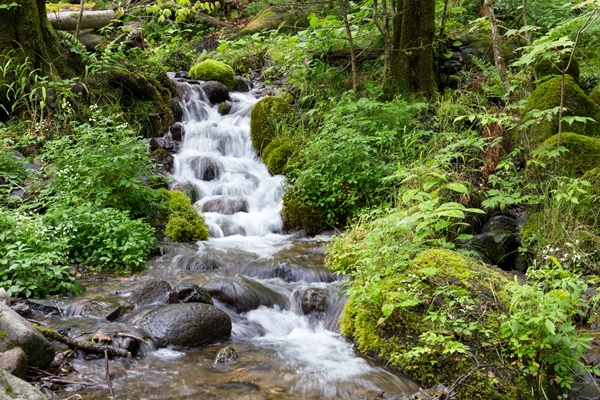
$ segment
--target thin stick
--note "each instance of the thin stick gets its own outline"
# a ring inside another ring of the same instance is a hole
[[[69,385],[72,384],[76,385],[93,386],[98,386],[98,384],[94,383],[89,383],[78,381],[73,381],[60,379],[48,378],[40,378],[41,380],[48,381],[59,384],[65,384]]]
[[[64,318],[64,317],[63,313],[61,309],[56,301],[57,300],[53,300],[53,301],[55,305],[58,310],[61,317]]]
[[[135,339],[147,345],[148,343],[146,340],[140,337],[125,333],[115,333],[114,336],[127,337]]]
[[[80,7],[80,13],[77,22],[76,26],[75,37],[78,37],[80,32],[80,24],[83,16],[84,8],[84,0],[81,0]]]
[[[111,400],[115,399],[114,395],[111,381],[109,371],[109,367],[108,354],[107,350],[104,350],[105,360],[106,379],[108,386]]]

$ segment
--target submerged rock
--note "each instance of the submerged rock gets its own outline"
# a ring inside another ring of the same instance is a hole
[[[239,313],[256,309],[261,306],[271,307],[277,305],[283,308],[287,308],[287,298],[256,281],[239,275],[234,276],[236,277],[219,279],[207,283],[202,286],[212,297],[229,306]]]
[[[45,339],[43,335],[28,322],[4,304],[0,304],[0,353],[18,347],[22,348],[27,356],[29,365],[41,368],[45,368],[54,360],[55,351],[52,345]]]
[[[189,347],[195,347],[207,345],[228,339],[231,333],[232,325],[229,315],[223,311],[211,305],[200,303],[189,303],[168,305],[146,315],[142,321],[141,326],[162,345],[171,345]]]
[[[193,254],[189,256],[184,256],[177,261],[177,265],[181,268],[185,270],[194,271],[206,271],[213,270],[217,269],[221,267],[222,261],[217,257],[208,253],[202,253],[198,254]]]
[[[248,202],[246,199],[239,197],[229,198],[224,197],[220,198],[214,199],[208,201],[204,204],[202,208],[202,212],[214,212],[227,215],[232,215],[239,212],[248,212],[249,207]]]
[[[80,310],[79,315],[90,318],[101,319],[105,319],[109,321],[114,321],[118,319],[133,308],[130,304],[121,304],[114,302],[107,302],[91,300],[86,302]]]
[[[219,178],[223,172],[224,168],[221,163],[209,157],[203,156],[198,156],[190,159],[190,165],[195,174],[196,178],[201,180],[208,181],[214,180]]]
[[[225,365],[230,364],[238,360],[239,357],[235,349],[231,346],[225,346],[227,347],[220,348],[217,352],[215,356],[214,363],[216,365]]]
[[[222,103],[230,99],[229,94],[228,88],[223,84],[217,81],[208,81],[202,84],[202,88],[206,95],[209,101],[214,104]]]
[[[316,288],[309,288],[302,294],[301,301],[301,309],[304,315],[315,313],[323,313],[327,311],[328,307],[328,295],[326,289]]]

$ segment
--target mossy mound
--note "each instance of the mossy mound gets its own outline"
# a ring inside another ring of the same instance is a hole
[[[289,161],[296,151],[297,145],[292,141],[281,138],[274,138],[268,146],[264,148],[261,154],[261,158],[266,165],[271,175],[278,175],[283,174]]]
[[[569,151],[562,154],[558,159],[558,166],[560,171],[566,175],[580,177],[590,170],[596,168],[600,167],[600,139],[598,139],[570,132],[563,132],[560,137],[560,146],[564,147]],[[554,135],[546,140],[542,146],[549,149],[554,149],[558,146],[559,135]]]
[[[204,81],[216,81],[220,82],[226,86],[228,90],[232,90],[234,85],[234,72],[231,66],[215,60],[209,59],[195,65],[190,69],[189,74],[191,78]]]
[[[323,231],[326,227],[326,215],[320,210],[312,206],[294,198],[290,198],[285,201],[281,212],[284,223],[285,230],[304,230],[309,235],[315,235]]]
[[[522,376],[505,363],[499,355],[501,349],[499,341],[489,336],[489,332],[497,332],[506,314],[509,295],[506,290],[511,281],[507,274],[496,268],[487,266],[450,250],[430,249],[419,253],[406,270],[382,276],[382,281],[377,285],[381,291],[370,296],[350,296],[341,319],[341,328],[344,335],[353,339],[362,352],[377,355],[401,369],[423,385],[428,386],[441,382],[449,386],[466,374],[471,375],[456,388],[456,399],[482,400],[527,398],[527,383]],[[460,326],[470,326],[469,334],[460,334]],[[485,367],[473,368],[478,364]]]
[[[538,79],[545,77],[552,76],[560,75],[562,74],[561,70],[565,68],[569,62],[570,54],[564,54],[559,62],[554,62],[554,63],[550,60],[544,59],[535,64],[535,71]],[[577,84],[579,84],[580,70],[578,61],[576,57],[573,57],[566,73],[572,77]]]
[[[590,100],[591,100],[595,103],[600,106],[600,88],[596,88],[589,96]]]
[[[192,207],[190,199],[183,193],[178,191],[165,191],[166,197],[167,223],[165,229],[165,233],[167,237],[176,242],[189,242],[208,239],[209,235],[208,229],[205,224],[203,216],[201,215]]]
[[[267,147],[275,137],[277,132],[277,124],[286,118],[290,113],[291,109],[288,103],[284,98],[278,97],[265,97],[257,102],[253,107],[250,116],[250,133],[252,142],[255,149],[261,154],[263,149]]]
[[[565,75],[565,82],[564,105],[565,109],[563,116],[573,116],[588,117],[592,118],[596,121],[600,121],[600,107],[589,98],[579,87],[570,75]],[[524,120],[528,119],[527,113],[535,109],[542,111],[552,109],[560,105],[561,93],[561,77],[555,77],[540,85],[530,96],[522,112]],[[537,123],[530,126],[527,130],[528,139],[530,148],[534,148],[554,134],[558,132],[558,116],[554,115],[549,118],[545,117],[539,119]],[[600,132],[600,123],[589,121],[586,123],[576,122],[569,126],[563,122],[564,127],[573,132],[590,136],[597,136]]]
[[[157,79],[142,73],[133,73],[120,70],[109,75],[109,84],[117,93],[124,111],[125,119],[133,126],[139,126],[141,135],[147,138],[162,136],[174,121],[174,115],[171,106],[171,98],[175,91],[174,85],[163,72]]]
[[[240,36],[245,35],[249,35],[266,30],[282,28],[284,32],[286,28],[301,27],[307,27],[307,18],[309,10],[304,9],[300,10],[287,7],[270,6],[259,12],[239,33]]]

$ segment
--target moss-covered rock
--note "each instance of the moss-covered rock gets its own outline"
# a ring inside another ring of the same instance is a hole
[[[569,151],[562,154],[558,159],[558,169],[567,175],[580,177],[588,171],[592,169],[600,167],[600,139],[590,137],[570,132],[563,132],[560,136],[560,146],[564,147]],[[542,148],[553,149],[557,147],[559,139],[559,135],[554,135],[543,143]],[[536,171],[528,169],[528,173]]]
[[[319,233],[326,228],[326,215],[320,210],[299,200],[292,198],[285,200],[282,212],[282,216],[284,223],[284,228],[287,230],[304,230],[309,235],[314,235]]]
[[[544,59],[535,64],[535,71],[538,79],[545,77],[558,75],[562,74],[561,70],[565,68],[569,62],[570,54],[564,54],[559,62],[553,62],[548,59]],[[578,61],[576,57],[573,57],[566,73],[570,75],[574,80],[579,85],[580,70]]]
[[[460,48],[460,56],[462,60],[468,64],[472,55],[478,58],[489,62],[493,64],[494,62],[494,55],[492,47],[492,40],[490,36],[469,35],[458,39],[461,43]],[[501,44],[500,51],[503,60],[506,62],[510,61],[514,56],[513,52],[505,46]]]
[[[278,137],[273,139],[269,145],[264,148],[261,154],[262,161],[266,164],[270,174],[275,175],[283,174],[289,161],[295,153],[297,149],[297,144],[292,139]]]
[[[232,90],[234,85],[234,72],[231,66],[215,60],[209,59],[195,65],[190,69],[189,74],[191,78],[204,81],[216,81],[220,82],[226,86],[228,90]]]
[[[177,191],[163,191],[166,197],[163,209],[159,214],[160,218],[167,221],[165,229],[165,233],[168,238],[176,242],[188,242],[208,239],[209,235],[209,231],[205,224],[203,216],[201,215],[192,207],[190,199],[184,193]]]
[[[599,106],[600,106],[600,88],[596,88],[589,96],[590,100],[591,100]]]
[[[489,332],[497,332],[507,312],[506,306],[510,298],[507,288],[511,281],[507,274],[496,268],[484,265],[477,261],[449,250],[429,249],[418,254],[406,270],[400,273],[384,274],[378,286],[381,290],[373,296],[350,296],[341,319],[341,331],[346,336],[352,338],[362,352],[378,355],[391,364],[400,368],[415,380],[426,386],[441,382],[449,386],[466,374],[471,375],[456,387],[455,398],[475,400],[531,398],[526,389],[528,385],[524,378],[500,356],[501,343],[496,336],[489,336]],[[470,326],[469,334],[460,334],[460,328]],[[478,364],[486,367],[474,368]]]
[[[579,87],[570,75],[565,75],[565,82],[564,104],[565,110],[562,116],[575,116],[588,117],[592,118],[596,121],[600,121],[600,107],[589,98]],[[525,120],[529,119],[527,113],[533,110],[549,110],[559,106],[561,97],[561,77],[555,77],[540,85],[530,96],[521,114]],[[547,139],[558,132],[558,115],[553,115],[549,117],[538,118],[538,121],[527,129],[527,140],[525,142],[529,144],[530,148],[534,148]],[[586,123],[576,122],[569,126],[563,122],[563,127],[573,132],[590,136],[597,136],[600,132],[600,123],[589,121]]]
[[[250,116],[250,133],[252,142],[255,149],[261,154],[262,150],[269,145],[276,135],[277,124],[286,118],[289,114],[291,109],[288,103],[284,98],[278,97],[265,97],[257,102],[252,109]]]
[[[259,12],[239,33],[239,35],[249,35],[266,30],[275,29],[280,27],[282,28],[303,27],[307,27],[307,18],[309,10],[305,8],[294,8],[272,5]]]

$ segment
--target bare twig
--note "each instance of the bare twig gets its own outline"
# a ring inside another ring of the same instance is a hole
[[[56,300],[53,300],[54,303],[57,309],[58,310],[61,317],[64,317],[63,313]]]
[[[109,365],[108,354],[107,350],[104,350],[105,359],[105,363],[106,379],[110,394],[111,400],[115,398],[114,394],[110,377],[109,369]]]
[[[84,7],[84,0],[81,0],[80,7],[80,13],[78,17],[77,24],[76,23],[75,37],[78,37],[80,32],[80,27],[81,21],[83,17]]]
[[[71,348],[78,349],[91,353],[102,354],[106,351],[111,355],[120,357],[129,358],[131,357],[131,353],[125,350],[111,346],[98,344],[90,342],[77,341],[66,336],[62,335],[55,330],[50,328],[36,327],[45,337],[65,344]]]
[[[146,340],[140,337],[125,333],[115,333],[114,336],[127,337],[135,339],[147,345],[148,343]]]

